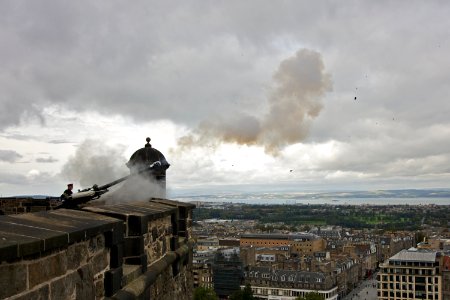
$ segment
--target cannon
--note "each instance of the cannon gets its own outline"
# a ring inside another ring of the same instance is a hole
[[[162,164],[160,161],[156,161],[151,164],[147,166],[142,167],[136,170],[131,174],[108,183],[100,186],[96,184],[89,188],[83,189],[64,200],[59,206],[55,207],[55,209],[66,208],[75,209],[73,208],[78,208],[79,205],[84,204],[96,199],[100,198],[103,194],[107,193],[109,188],[131,178],[142,174],[149,175],[155,175],[165,171],[170,165],[166,161]]]

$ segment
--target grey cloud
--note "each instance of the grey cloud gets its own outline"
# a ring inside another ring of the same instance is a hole
[[[450,101],[446,101],[450,92],[448,68],[442,67],[450,64],[448,32],[450,25],[450,4],[442,1],[377,2],[311,2],[288,1],[276,6],[272,1],[220,2],[193,1],[188,3],[157,2],[125,3],[106,1],[75,1],[69,2],[5,0],[0,2],[0,90],[0,130],[30,120],[43,123],[42,109],[52,103],[74,111],[97,111],[107,115],[121,114],[142,121],[165,119],[227,133],[246,141],[275,122],[261,122],[265,113],[279,110],[270,104],[270,91],[271,75],[281,61],[301,46],[321,52],[323,63],[333,79],[333,91],[322,98],[320,113],[288,142],[319,143],[335,140],[347,145],[335,160],[322,162],[317,168],[324,172],[338,170],[377,173],[394,166],[393,174],[402,173],[401,166],[411,160],[428,164],[423,173],[444,172],[434,161],[449,152],[448,137]],[[214,121],[201,122],[218,111],[221,116]],[[65,142],[64,138],[48,138],[54,143]],[[273,135],[283,134],[283,128],[277,127]],[[230,135],[223,135],[223,139],[228,141]]]
[[[413,128],[405,128],[392,133],[385,131],[383,135],[376,135],[372,138],[368,137],[364,139],[354,140],[350,143],[344,143],[337,145],[337,153],[329,158],[322,160],[318,166],[318,170],[338,170],[346,172],[358,172],[370,174],[383,174],[382,176],[406,175],[410,176],[415,175],[420,176],[424,175],[441,174],[447,173],[449,169],[450,159],[450,147],[447,142],[450,137],[450,131],[444,127],[440,129],[435,127],[431,127],[414,132]]]
[[[274,5],[271,1],[210,3],[197,0],[189,4],[151,2],[129,5],[106,1],[95,2],[79,1],[61,4],[50,1],[1,1],[1,44],[0,57],[3,68],[0,84],[3,94],[0,121],[0,127],[16,125],[28,118],[42,118],[41,108],[50,103],[57,103],[78,111],[94,110],[109,114],[124,114],[140,120],[171,118],[178,122],[196,124],[215,109],[231,115],[237,104],[244,109],[259,106],[261,87],[268,79],[271,68],[276,62],[271,56],[280,54],[280,48],[301,44],[318,50],[325,56],[325,65],[332,65],[333,78],[342,78],[339,82],[351,90],[357,73],[378,77],[386,67],[400,77],[398,98],[388,103],[390,97],[380,92],[372,97],[397,111],[412,97],[411,107],[431,93],[419,92],[417,84],[431,79],[437,84],[447,78],[440,70],[441,59],[448,59],[444,49],[449,47],[445,40],[447,4],[413,2],[407,7],[399,3],[381,4],[351,2],[347,4],[287,2],[283,5]],[[448,89],[430,89],[434,104],[440,96],[448,94]],[[427,28],[410,28],[426,20]],[[337,84],[336,93],[341,93],[347,88]],[[423,52],[431,54],[426,56],[416,56]],[[377,18],[368,18],[368,11]],[[413,72],[417,76],[402,76]]]
[[[2,136],[9,139],[19,140],[26,141],[26,140],[30,140],[34,139],[34,137],[30,135],[26,135],[18,133],[10,133],[6,134],[1,134],[1,136]]]
[[[10,173],[0,172],[0,184],[12,184],[23,185],[26,181],[27,183],[27,179],[24,175],[15,173]]]
[[[49,140],[48,143],[53,144],[62,144],[73,143],[72,141],[64,139],[52,139],[54,140]]]
[[[13,172],[0,172],[0,184],[6,184],[21,185],[25,191],[26,187],[23,187],[23,185],[40,185],[45,183],[49,183],[57,181],[57,177],[47,172],[39,172],[39,171],[33,174],[25,175],[19,173]]]
[[[18,159],[22,158],[22,155],[21,155],[15,151],[9,150],[0,150],[0,161],[2,161],[12,163],[16,162]]]
[[[36,162],[41,163],[51,163],[58,162],[58,160],[50,156],[49,157],[43,158],[44,157],[40,158],[36,158]]]

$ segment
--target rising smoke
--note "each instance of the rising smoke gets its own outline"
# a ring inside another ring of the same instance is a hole
[[[293,56],[281,62],[278,69],[273,76],[274,86],[267,98],[268,112],[262,116],[254,116],[243,113],[202,122],[192,134],[179,138],[178,143],[181,148],[196,146],[215,145],[225,142],[247,145],[258,145],[264,147],[266,152],[275,156],[286,146],[300,142],[307,136],[311,122],[314,118],[318,116],[322,108],[322,99],[326,92],[331,90],[332,84],[330,75],[325,72],[321,55],[317,52],[306,49],[301,49]]]
[[[92,140],[84,140],[78,147],[74,156],[70,157],[68,161],[63,167],[61,174],[66,180],[73,182],[78,182],[81,186],[75,189],[89,188],[96,184],[103,185],[128,175],[130,174],[129,170],[126,166],[127,159],[125,158],[124,153],[126,147],[122,145],[118,145],[114,147],[100,144],[96,141]],[[146,176],[140,175],[136,175],[130,177],[125,181],[115,186],[111,187],[109,192],[105,194],[100,198],[101,202],[109,204],[130,201],[144,201],[153,198],[161,198],[165,196],[165,190],[159,185]]]
[[[152,179],[147,176],[139,175],[134,175],[124,182],[119,186],[106,194],[102,198],[107,204],[120,203],[131,201],[146,201],[152,198],[165,198],[165,190],[157,183]]]
[[[102,185],[127,175],[129,173],[125,164],[127,161],[123,154],[125,150],[124,146],[118,145],[114,147],[104,145],[96,141],[88,139],[82,142],[78,147],[74,156],[70,157],[66,164],[62,167],[61,175],[68,181],[78,182],[81,186],[80,188],[90,187],[95,184]]]

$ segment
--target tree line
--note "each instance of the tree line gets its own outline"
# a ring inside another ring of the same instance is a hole
[[[427,208],[412,206],[373,206],[369,207],[361,206],[349,206],[311,205],[244,205],[230,206],[225,209],[214,209],[201,207],[194,210],[194,221],[217,218],[217,219],[240,220],[258,220],[261,224],[265,224],[281,222],[289,228],[295,228],[302,225],[329,225],[340,226],[348,228],[363,228],[389,230],[418,230],[423,222],[429,224],[446,227],[450,213],[450,206],[441,206],[433,208]]]

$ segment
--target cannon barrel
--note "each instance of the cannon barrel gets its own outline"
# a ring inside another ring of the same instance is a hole
[[[150,165],[140,169],[136,172],[118,179],[106,184],[99,186],[95,183],[92,187],[81,190],[77,193],[74,194],[57,207],[54,209],[63,208],[75,208],[79,206],[77,205],[83,204],[95,199],[100,198],[101,195],[107,192],[109,188],[130,178],[144,173],[150,173],[157,172],[161,170],[166,170],[169,166],[169,164],[162,165],[160,161],[156,161]]]
[[[106,184],[99,186],[95,183],[92,187],[81,190],[78,192],[85,192],[93,190],[93,191],[97,191],[106,190],[111,187],[128,179],[131,177],[144,173],[151,171],[155,171],[157,170],[161,167],[161,163],[158,161],[150,165],[141,169],[137,172],[123,177]]]

